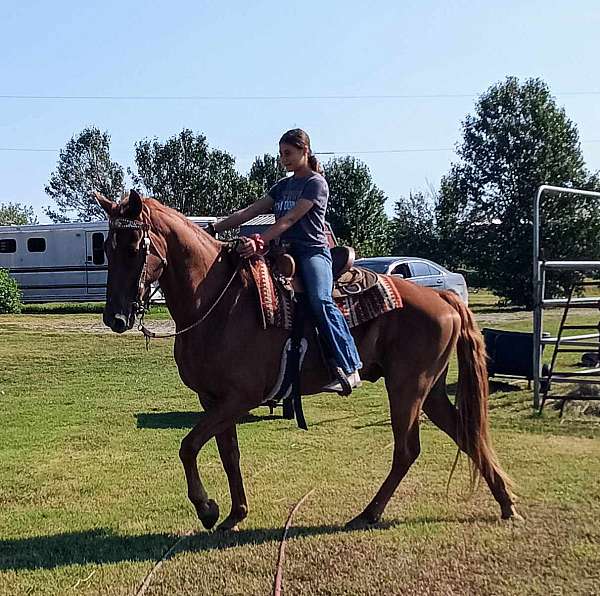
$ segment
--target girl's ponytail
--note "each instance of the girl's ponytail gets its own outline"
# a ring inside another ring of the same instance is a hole
[[[308,157],[308,162],[311,169],[321,175],[324,175],[324,171],[322,166],[317,157],[311,152]]]

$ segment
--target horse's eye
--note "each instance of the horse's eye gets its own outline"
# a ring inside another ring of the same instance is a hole
[[[137,247],[133,246],[131,246],[127,248],[128,256],[132,257],[136,257],[137,256],[139,251],[138,251]]]

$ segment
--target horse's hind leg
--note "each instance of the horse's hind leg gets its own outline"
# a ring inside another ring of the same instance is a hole
[[[219,530],[229,530],[236,529],[238,523],[245,519],[248,513],[248,507],[239,463],[240,459],[236,428],[235,424],[216,435],[216,441],[223,466],[227,476],[231,498],[231,511],[227,517],[218,527]]]
[[[458,437],[458,417],[456,407],[450,402],[446,389],[446,373],[444,373],[432,388],[423,405],[423,410],[430,420],[450,437],[463,452],[465,449]],[[479,471],[488,485],[495,499],[501,507],[501,514],[503,519],[519,517],[515,510],[512,497],[501,472],[496,466],[495,462],[486,461]]]
[[[387,504],[401,481],[420,453],[419,420],[420,405],[426,393],[413,383],[404,382],[391,384],[386,381],[386,385],[390,401],[390,412],[391,422],[394,439],[394,450],[391,470],[375,496],[362,513],[348,523],[346,527],[352,529],[367,527],[378,522]]]

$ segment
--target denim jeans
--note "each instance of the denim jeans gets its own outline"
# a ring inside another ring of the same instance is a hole
[[[332,295],[333,285],[332,262],[329,247],[310,247],[294,244],[289,252],[294,256],[305,290],[305,295],[307,299],[318,329],[331,353],[330,355],[345,373],[349,374],[361,368],[362,364],[355,343],[345,319],[333,300]]]

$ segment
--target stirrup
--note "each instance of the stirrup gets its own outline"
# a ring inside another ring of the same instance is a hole
[[[361,387],[362,383],[358,371],[355,371],[349,375],[347,375],[337,366],[335,370],[337,380],[330,383],[323,387],[322,391],[330,392],[334,392],[344,396],[349,395],[352,391],[353,388]]]

